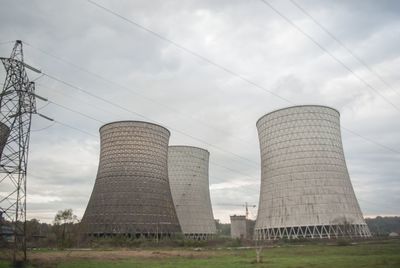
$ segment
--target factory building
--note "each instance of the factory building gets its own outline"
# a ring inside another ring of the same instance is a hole
[[[209,186],[209,151],[200,148],[188,146],[170,146],[168,152],[168,171],[171,191],[178,219],[185,237],[190,239],[203,240],[212,238],[216,233],[216,225],[214,220],[210,197]]]
[[[254,220],[246,219],[248,218],[244,215],[232,215],[231,217],[230,215],[231,227],[231,238],[236,239],[252,239],[254,230]]]
[[[370,237],[370,232],[365,222],[351,183],[344,156],[340,128],[340,115],[338,111],[329,107],[313,105],[291,107],[274,111],[260,118],[257,123],[261,156],[261,184],[258,215],[255,228],[255,239],[260,240],[307,238]]]
[[[131,237],[169,237],[181,232],[181,230],[175,210],[169,185],[167,162],[170,132],[165,128],[155,124],[137,121],[120,121],[107,124],[100,128],[101,145],[99,166],[94,188],[82,220],[83,225],[86,233],[95,236],[125,235]]]

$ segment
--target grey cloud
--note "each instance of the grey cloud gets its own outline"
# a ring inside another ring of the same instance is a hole
[[[259,190],[259,156],[258,140],[255,123],[259,117],[273,110],[287,106],[286,102],[227,73],[85,2],[77,1],[17,1],[4,2],[0,11],[0,41],[20,39],[113,81],[156,101],[150,101],[41,53],[32,47],[25,46],[25,57],[27,62],[95,94],[141,114],[171,128],[170,144],[187,144],[206,148],[211,152],[210,185],[227,185],[226,189],[212,188],[211,193],[215,217],[227,222],[231,213],[244,213],[242,208],[217,206],[221,203],[258,202]],[[375,93],[370,91],[346,70],[259,1],[103,1],[99,2],[253,81],[267,90],[283,96],[298,104],[315,103],[333,106],[341,111],[341,119],[344,126],[396,150],[400,150],[398,118],[399,114]],[[99,144],[98,129],[102,124],[49,104],[41,112],[60,121],[91,133],[93,137],[57,124],[45,130],[32,133],[29,169],[30,175],[28,184],[34,203],[29,204],[29,215],[51,221],[57,210],[69,207],[82,216],[96,176],[98,162]],[[399,6],[398,1],[339,1],[295,0],[365,60],[400,93],[399,73],[400,55],[398,50]],[[398,155],[343,131],[344,147],[351,176],[364,213],[368,215],[400,213],[385,205],[399,202],[400,193]],[[139,116],[122,110],[47,78],[38,79],[37,92],[53,101],[75,109],[106,122],[124,119],[144,120]],[[323,33],[288,1],[270,1],[279,9],[398,106],[400,106],[400,96],[390,90]],[[252,163],[179,133],[176,129],[247,159]],[[33,123],[33,129],[40,129],[51,124],[35,117]],[[11,45],[0,45],[0,56],[10,55]],[[236,181],[250,184],[235,188]],[[239,172],[225,170],[220,165],[233,169]],[[48,197],[34,200],[39,195]]]

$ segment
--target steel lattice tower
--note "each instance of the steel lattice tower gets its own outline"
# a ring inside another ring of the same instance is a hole
[[[10,58],[0,58],[6,70],[6,76],[3,89],[0,95],[0,153],[1,157],[0,164],[0,225],[9,228],[12,232],[13,237],[12,246],[12,254],[13,262],[22,261],[26,261],[26,243],[25,239],[26,217],[26,179],[29,142],[32,114],[36,112],[35,93],[35,87],[34,83],[29,81],[26,68],[39,72],[41,72],[25,64],[23,54],[22,42],[17,40],[12,51]]]

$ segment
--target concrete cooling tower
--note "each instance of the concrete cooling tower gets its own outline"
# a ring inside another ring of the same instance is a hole
[[[345,161],[340,130],[340,113],[336,110],[328,107],[311,105],[290,107],[272,112],[259,119],[257,123],[261,155],[261,183],[259,207],[255,230],[255,239],[260,240],[303,238],[369,237],[370,232],[364,220],[351,183]]]
[[[169,237],[181,231],[174,207],[169,185],[167,164],[169,131],[163,127],[151,123],[136,121],[121,121],[107,124],[100,128],[101,146],[99,167],[93,191],[86,210],[82,220],[86,233],[95,236],[105,236],[119,234],[135,237]]]
[[[180,225],[186,238],[197,239],[208,239],[216,234],[216,226],[213,215],[210,198],[209,187],[209,176],[208,172],[209,166],[209,152],[203,149],[189,146],[170,146],[168,153],[168,170],[172,195]]]

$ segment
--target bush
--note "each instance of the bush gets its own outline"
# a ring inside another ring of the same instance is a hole
[[[227,241],[225,244],[225,246],[230,247],[238,247],[242,246],[242,241],[238,238],[234,239],[232,239]]]
[[[351,244],[352,243],[348,240],[344,239],[340,239],[338,240],[337,241],[337,245],[340,246],[350,246]]]

